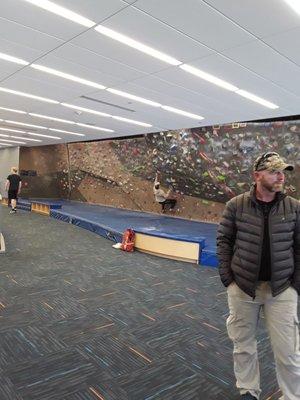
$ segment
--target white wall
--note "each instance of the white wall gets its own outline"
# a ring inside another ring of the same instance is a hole
[[[13,148],[8,148],[0,149],[0,192],[2,196],[6,197],[5,188],[5,184],[7,176],[10,174],[11,167],[15,167],[19,168],[19,147],[11,147]]]

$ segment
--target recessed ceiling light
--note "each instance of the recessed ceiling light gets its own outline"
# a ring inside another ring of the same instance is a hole
[[[110,129],[94,126],[93,126],[86,124],[80,123],[76,123],[76,125],[84,127],[91,129],[102,131],[109,132],[113,132],[115,131]]]
[[[22,141],[18,141],[7,139],[0,139],[1,142],[15,143],[18,144],[26,144],[26,143]]]
[[[19,122],[18,121],[6,120],[4,121],[7,123],[23,126],[32,127],[45,130],[47,129],[47,127],[31,124]]]
[[[73,121],[62,119],[50,116],[43,115],[34,113],[28,113],[29,115],[40,118],[44,119],[51,120],[64,123],[71,124],[75,124],[75,122]]]
[[[2,59],[11,62],[16,63],[22,65],[29,65],[29,62],[25,61],[25,60],[8,55],[4,53],[0,53],[0,59]]]
[[[25,131],[21,130],[17,130],[8,128],[4,128],[0,127],[0,130],[3,131],[13,132],[20,133],[25,133]]]
[[[85,85],[99,89],[105,89],[106,87],[100,84],[75,76],[74,75],[62,72],[55,69],[40,65],[36,64],[32,64],[29,66],[37,70],[38,70],[69,80]]]
[[[127,98],[143,103],[148,105],[156,107],[160,107],[161,105],[161,104],[144,98],[128,93],[118,90],[110,88],[105,89],[111,93]]]
[[[50,131],[61,132],[61,133],[65,133],[73,135],[82,136],[86,136],[85,134],[73,132],[68,131],[64,130],[57,129],[51,128],[49,128]]]
[[[0,107],[1,111],[2,110],[18,113],[23,114],[27,114],[27,112],[20,110],[3,107]]]
[[[41,142],[43,141],[39,139],[28,138],[15,136],[13,136],[13,135],[9,137],[16,139],[20,139],[28,141]]]
[[[69,104],[65,103],[61,103],[62,106],[85,112],[101,116],[106,117],[111,117],[111,115],[107,113],[105,113],[90,109],[82,107]]]
[[[57,15],[89,28],[95,25],[96,23],[64,7],[58,5],[50,1],[46,0],[23,0],[25,1]]]
[[[239,89],[235,86],[229,83],[210,74],[199,69],[186,64],[184,64],[179,66],[179,68],[183,69],[183,70],[201,78],[202,79],[207,81],[218,86],[228,90],[231,91],[235,91]]]
[[[62,138],[54,136],[52,136],[44,134],[39,134],[31,132],[25,132],[26,134],[39,137],[42,137],[54,139],[61,140]]]
[[[137,125],[147,127],[151,127],[152,125],[150,124],[138,121],[126,118],[117,116],[112,116],[112,118],[118,120],[134,124],[135,125]]]
[[[235,92],[237,94],[248,99],[258,103],[266,107],[272,109],[276,109],[280,107],[262,98],[255,95],[244,90],[239,90]]]
[[[158,59],[172,65],[178,65],[182,64],[182,62],[153,48],[135,40],[129,37],[119,33],[102,25],[99,25],[93,29],[102,34],[120,42],[126,45],[142,52]]]
[[[0,86],[0,91],[4,92],[21,96],[31,98],[37,100],[54,104],[59,104],[59,102],[54,100],[38,96],[14,90],[1,87]]]
[[[188,112],[172,107],[168,106],[163,106],[161,107],[165,110],[179,114],[193,119],[200,120],[204,119],[204,117]]]

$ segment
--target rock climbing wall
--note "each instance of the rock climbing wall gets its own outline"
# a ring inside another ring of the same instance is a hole
[[[51,148],[48,153],[44,150],[43,155],[51,159],[51,165],[55,167],[57,191],[64,197],[68,193],[71,199],[115,206],[122,208],[154,212],[160,211],[160,205],[154,202],[153,185],[155,174],[159,172],[161,185],[166,191],[171,189],[171,196],[176,197],[178,203],[175,215],[187,218],[217,222],[228,199],[249,189],[252,182],[252,162],[259,154],[269,150],[277,151],[290,162],[296,164],[296,172],[289,177],[286,186],[288,193],[296,197],[300,196],[300,182],[297,178],[300,166],[300,125],[298,121],[258,124],[233,124],[221,126],[189,129],[156,133],[137,138],[71,144],[67,145],[65,150],[58,146],[43,146]],[[39,170],[49,177],[47,168]],[[50,154],[55,151],[55,161]]]

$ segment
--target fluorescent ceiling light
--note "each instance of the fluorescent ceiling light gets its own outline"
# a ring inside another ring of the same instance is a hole
[[[1,111],[2,110],[18,113],[23,114],[27,114],[27,112],[20,110],[3,107],[0,107]]]
[[[21,96],[30,98],[54,104],[59,104],[59,102],[54,100],[38,96],[26,93],[1,87],[0,86],[0,91]]]
[[[62,72],[55,69],[49,68],[48,67],[36,64],[31,64],[30,66],[35,69],[44,72],[69,80],[85,85],[93,87],[99,89],[105,89],[106,87],[100,84],[75,76],[74,75]]]
[[[94,29],[98,32],[102,34],[120,42],[126,45],[142,52],[158,59],[172,65],[178,65],[182,64],[182,62],[159,51],[153,48],[135,40],[129,37],[119,33],[102,25],[99,25]]]
[[[42,140],[29,138],[14,136],[13,135],[9,137],[16,139],[20,139],[28,141],[41,142],[42,142]]]
[[[137,96],[118,90],[110,88],[105,89],[111,93],[127,98],[143,103],[148,105],[156,107],[160,107],[161,105],[161,104],[144,98]]]
[[[73,121],[62,119],[54,117],[44,115],[33,113],[28,113],[29,115],[40,118],[44,119],[51,120],[64,123],[71,124],[75,124],[75,122]]]
[[[271,109],[276,109],[280,107],[262,98],[255,95],[244,90],[237,90],[235,93],[248,99],[258,103],[262,105]]]
[[[0,147],[7,146],[14,146],[12,144],[6,143],[1,143],[1,146]]]
[[[18,141],[7,139],[0,139],[1,142],[15,143],[18,144],[26,144],[26,143],[22,141]]]
[[[47,127],[31,124],[19,122],[18,121],[6,120],[4,121],[7,123],[9,123],[22,126],[32,127],[45,130],[47,129]]]
[[[39,137],[42,137],[54,139],[61,140],[62,138],[54,136],[52,136],[44,134],[39,134],[31,132],[25,132],[26,134]]]
[[[25,61],[25,60],[8,55],[4,53],[0,53],[0,59],[2,59],[11,62],[16,63],[22,65],[29,65],[29,62]]]
[[[300,14],[300,5],[299,0],[285,0],[285,1],[296,13]]]
[[[93,126],[86,124],[80,123],[76,123],[76,125],[92,129],[97,130],[108,132],[113,132],[115,131],[110,129],[94,126]]]
[[[130,119],[129,119],[122,117],[116,116],[112,116],[112,118],[118,120],[130,123],[141,126],[147,127],[151,127],[153,125],[146,123],[142,122]]]
[[[8,128],[4,128],[0,127],[0,130],[3,131],[13,132],[20,133],[25,133],[25,131],[21,130],[17,130]]]
[[[205,117],[188,112],[172,107],[168,106],[162,106],[163,109],[168,111],[182,115],[193,119],[199,120],[203,120],[204,118]]]
[[[105,113],[90,109],[82,107],[69,104],[65,103],[61,103],[62,106],[78,110],[89,113],[102,116],[105,117],[111,117],[111,115],[107,113]]]
[[[183,70],[211,83],[228,90],[231,91],[235,91],[239,89],[235,86],[210,74],[203,71],[199,69],[186,64],[184,64],[179,66],[179,68],[183,69]]]
[[[11,136],[4,134],[0,134],[0,137],[5,137],[9,138]]]
[[[64,7],[58,5],[50,1],[46,0],[24,0],[32,4],[50,12],[77,23],[84,26],[89,28],[95,25],[96,23]]]
[[[51,128],[49,128],[50,131],[61,132],[61,133],[65,133],[73,135],[82,136],[86,136],[85,134],[73,132],[68,131],[64,130],[57,129]]]

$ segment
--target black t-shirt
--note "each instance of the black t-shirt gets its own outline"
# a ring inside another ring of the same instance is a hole
[[[19,188],[19,184],[21,181],[21,179],[19,175],[17,174],[12,174],[8,176],[7,179],[10,183],[8,190],[9,191],[17,191]]]
[[[277,202],[276,196],[273,201],[269,202],[265,202],[257,199],[263,213],[264,219],[264,230],[263,243],[261,257],[260,270],[258,280],[261,281],[271,281],[271,261],[270,246],[269,227],[268,220],[271,208]]]

